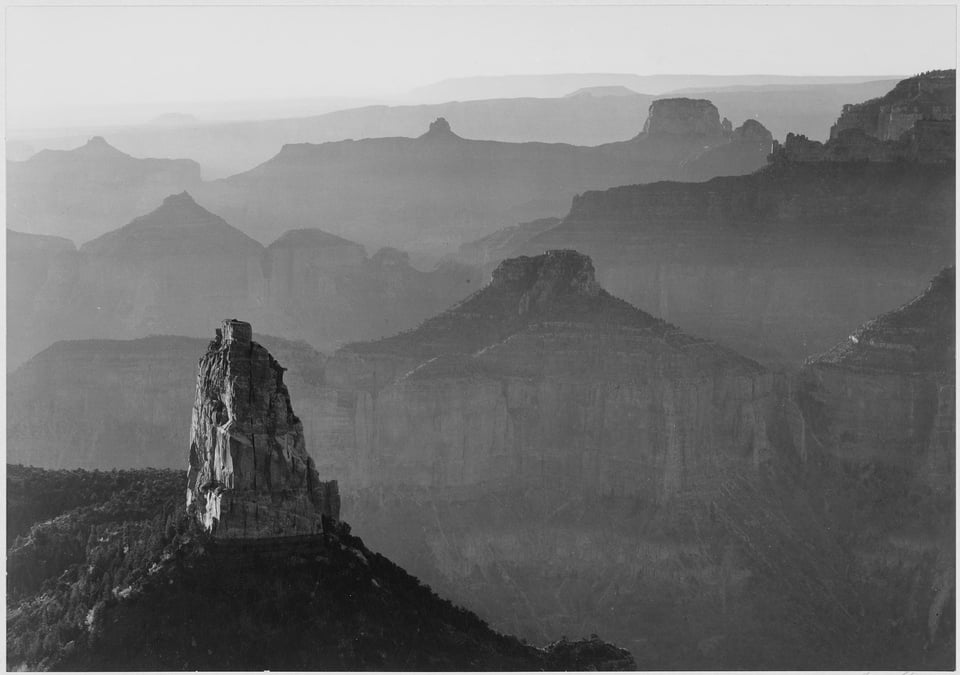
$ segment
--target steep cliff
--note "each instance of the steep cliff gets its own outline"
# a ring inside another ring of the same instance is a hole
[[[954,242],[955,174],[952,166],[862,163],[813,162],[776,164],[748,176],[717,178],[705,183],[661,183],[621,187],[578,195],[563,223],[535,237],[517,253],[531,253],[557,247],[576,248],[595,259],[603,287],[685,329],[718,340],[764,362],[796,364],[810,354],[824,350],[848,333],[850,321],[864,321],[913,297],[939,268],[952,262]]]
[[[7,224],[12,228],[27,233],[63,236],[77,242],[84,242],[126,223],[155,204],[165,196],[186,189],[194,189],[200,182],[200,167],[195,161],[184,159],[144,159],[133,157],[114,148],[101,136],[90,139],[84,146],[70,150],[44,150],[21,162],[7,161]]]
[[[250,324],[235,320],[226,320],[200,361],[191,429],[187,497],[187,505],[197,504],[198,513],[205,528],[220,538],[263,538],[320,533],[322,517],[338,519],[340,506],[336,480],[321,484],[313,461],[305,447],[302,424],[293,411],[288,391],[283,382],[283,369],[263,346],[253,341]]]

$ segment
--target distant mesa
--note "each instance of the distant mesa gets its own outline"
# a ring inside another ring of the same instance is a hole
[[[606,97],[622,97],[639,95],[639,93],[627,87],[619,85],[610,85],[608,86],[602,86],[586,87],[578,89],[564,96],[564,98],[591,97],[595,97],[599,98]]]
[[[651,137],[662,136],[677,136],[699,135],[709,137],[723,137],[724,131],[716,106],[707,99],[672,98],[655,100],[649,107],[648,118],[643,129],[644,133]]]
[[[317,534],[323,531],[325,520],[332,523],[339,518],[340,502],[337,481],[321,482],[312,458],[306,451],[302,423],[294,413],[283,377],[284,369],[263,346],[252,340],[251,324],[233,319],[224,321],[199,364],[190,443],[187,506],[196,505],[198,519],[215,537],[235,539],[266,538]]]

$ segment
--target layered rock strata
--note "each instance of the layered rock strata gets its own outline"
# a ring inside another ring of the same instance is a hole
[[[313,460],[306,451],[302,425],[293,411],[287,389],[283,382],[283,369],[264,347],[253,341],[250,324],[228,319],[200,361],[191,431],[187,500],[188,506],[196,503],[199,520],[216,536],[224,538],[264,538],[313,534],[321,531],[323,518],[339,518],[339,494],[336,481],[321,482]]]

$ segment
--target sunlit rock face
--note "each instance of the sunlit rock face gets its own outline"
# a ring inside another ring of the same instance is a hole
[[[305,449],[302,424],[293,411],[287,389],[283,382],[283,369],[264,347],[253,341],[250,324],[228,319],[200,361],[191,432],[187,500],[188,506],[196,503],[198,516],[205,527],[220,538],[263,538],[314,534],[321,531],[323,516],[335,519],[339,517],[339,495],[336,481],[320,482],[313,460]]]

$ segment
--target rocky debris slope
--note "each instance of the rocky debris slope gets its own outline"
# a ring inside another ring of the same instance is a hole
[[[7,225],[13,229],[27,233],[60,236],[79,242],[84,242],[122,225],[151,207],[167,195],[196,187],[201,182],[200,167],[195,161],[184,159],[144,159],[133,157],[114,148],[102,137],[92,137],[84,146],[70,150],[44,150],[24,161],[7,161]]]
[[[336,520],[339,516],[339,494],[336,481],[320,482],[314,462],[305,447],[302,425],[293,411],[288,391],[283,382],[283,369],[263,346],[253,341],[250,324],[228,319],[200,361],[191,429],[187,499],[187,505],[196,504],[203,526],[221,538],[263,538],[314,534],[321,531],[323,517]]]

